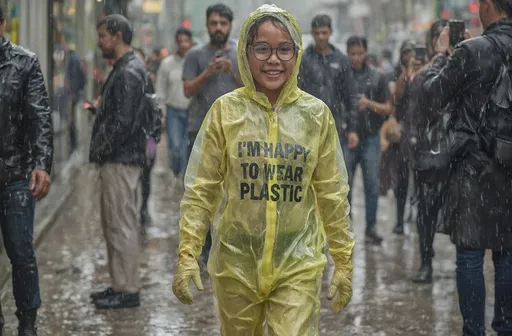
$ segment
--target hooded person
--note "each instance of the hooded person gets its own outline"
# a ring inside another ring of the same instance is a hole
[[[222,96],[213,105],[204,121],[193,149],[185,179],[186,188],[181,207],[179,257],[173,284],[173,292],[183,303],[190,304],[194,300],[189,287],[191,279],[199,290],[203,289],[198,261],[208,228],[212,222],[213,242],[208,268],[223,335],[265,335],[265,325],[270,335],[318,335],[322,275],[327,261],[324,252],[326,237],[335,267],[328,295],[334,311],[339,313],[349,302],[352,295],[352,269],[351,258],[355,239],[349,218],[347,173],[333,116],[327,106],[320,100],[300,90],[296,84],[302,52],[301,32],[296,20],[285,11],[274,6],[264,5],[251,14],[243,25],[238,46],[238,56],[244,87]]]

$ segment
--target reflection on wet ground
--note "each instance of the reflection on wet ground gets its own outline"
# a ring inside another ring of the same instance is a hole
[[[183,305],[172,295],[171,286],[176,257],[180,191],[173,189],[170,174],[165,167],[166,155],[163,143],[159,150],[160,157],[153,173],[153,191],[150,208],[155,225],[148,231],[148,240],[143,242],[141,308],[113,311],[97,311],[89,301],[89,293],[109,285],[106,262],[106,254],[93,187],[90,181],[89,169],[84,167],[75,180],[79,185],[64,207],[54,227],[48,234],[37,252],[40,273],[43,302],[38,322],[40,335],[56,336],[73,335],[155,336],[168,335],[219,335],[211,291],[205,278],[206,291],[196,294],[195,303],[190,306]],[[404,237],[396,237],[391,233],[395,218],[393,197],[380,198],[379,230],[386,237],[382,247],[366,246],[364,242],[364,206],[362,188],[359,184],[355,189],[354,217],[357,236],[357,242],[354,255],[354,295],[350,306],[340,314],[333,314],[325,297],[331,269],[327,268],[322,303],[320,335],[327,336],[351,335],[406,336],[420,335],[443,336],[460,335],[461,325],[456,295],[453,247],[446,236],[437,236],[434,281],[434,285],[415,285],[409,280],[416,270],[418,257],[415,227],[409,223],[409,234]],[[7,285],[2,291],[4,314],[6,318],[6,335],[15,335],[16,323],[14,301],[11,294],[11,286]],[[488,286],[487,323],[491,322],[493,298],[492,286]],[[491,260],[486,258],[488,280],[492,278]]]

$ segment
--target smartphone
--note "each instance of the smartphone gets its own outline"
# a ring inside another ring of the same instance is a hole
[[[426,46],[421,44],[415,46],[415,59],[420,61],[424,61],[426,56],[427,50]]]
[[[450,20],[449,22],[450,36],[450,45],[452,46],[456,46],[456,45],[464,40],[465,31],[466,29],[464,21],[460,20]]]
[[[215,58],[219,58],[225,56],[226,56],[226,52],[223,50],[217,50],[215,53]]]

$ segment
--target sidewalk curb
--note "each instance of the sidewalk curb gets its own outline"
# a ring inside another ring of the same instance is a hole
[[[83,151],[78,151],[68,160],[60,173],[55,179],[57,185],[61,184],[68,186],[62,192],[61,196],[57,198],[52,207],[50,212],[40,220],[36,219],[34,225],[34,247],[36,251],[41,244],[45,237],[52,227],[59,215],[61,209],[64,205],[75,188],[75,184],[71,183],[72,178],[76,176],[80,168],[84,163],[82,156],[84,155]],[[11,278],[12,271],[10,263],[4,269],[0,269],[0,299],[3,299],[6,294],[11,295],[11,293],[6,293],[4,289],[6,285]],[[7,258],[5,250],[0,254],[0,258]]]

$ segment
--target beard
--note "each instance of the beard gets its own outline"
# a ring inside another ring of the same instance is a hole
[[[211,44],[218,46],[222,46],[223,45],[228,41],[229,37],[229,33],[227,34],[225,34],[219,31],[217,31],[213,33],[210,33],[210,40]]]
[[[115,50],[113,49],[101,49],[103,58],[111,60],[115,58]]]

